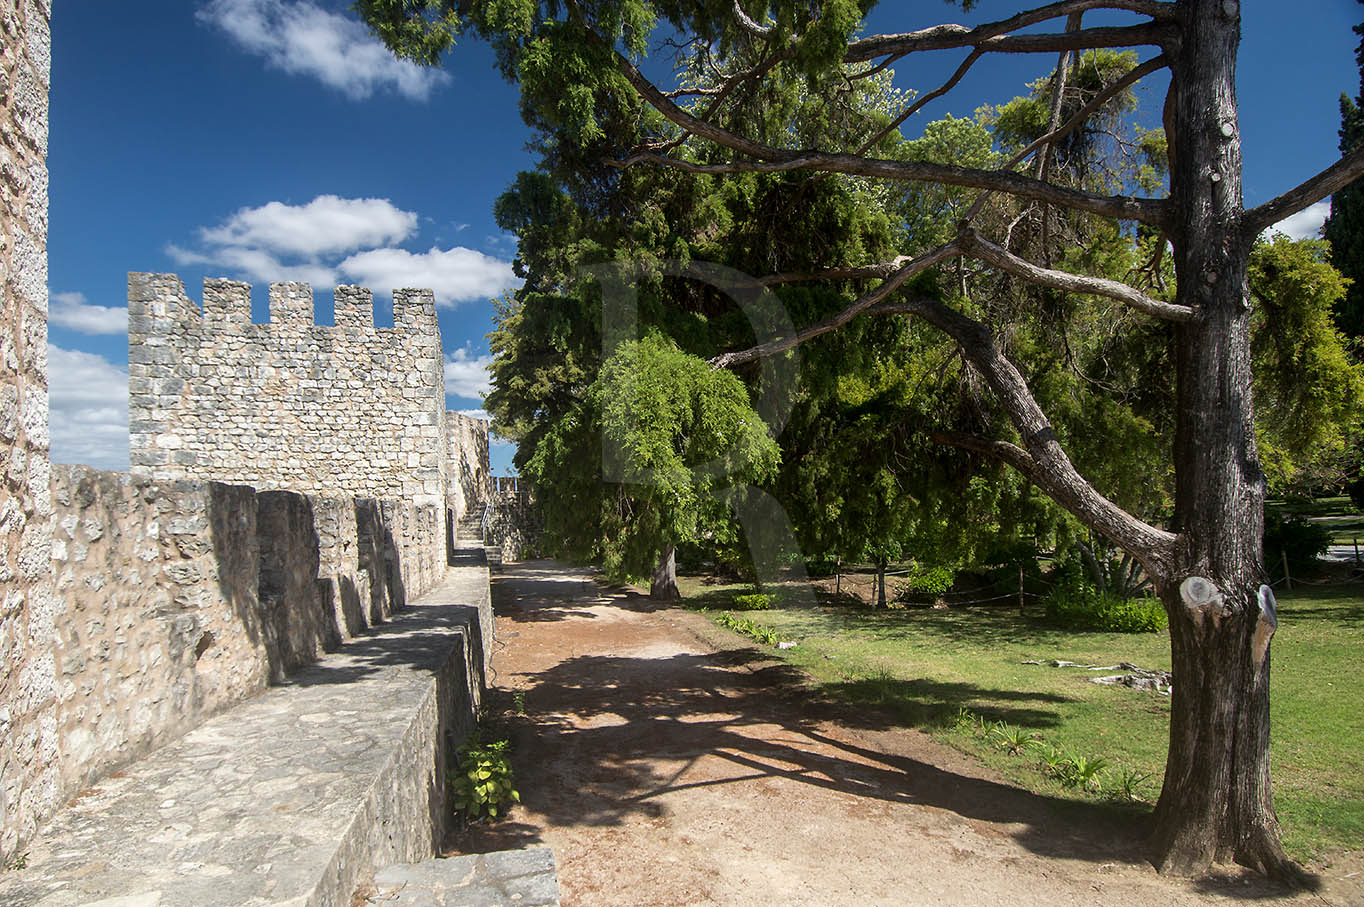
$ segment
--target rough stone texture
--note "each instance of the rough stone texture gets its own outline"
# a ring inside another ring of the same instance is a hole
[[[449,487],[447,494],[447,509],[451,511],[448,522],[453,525],[473,510],[480,509],[489,497],[490,482],[489,469],[489,429],[486,421],[451,411],[446,411],[446,422],[448,429],[447,455]]]
[[[558,907],[559,901],[554,858],[551,850],[544,847],[484,854],[468,855],[388,867],[376,874],[370,902],[417,907]]]
[[[208,722],[134,767],[82,792],[31,843],[27,869],[0,875],[0,904],[48,907],[97,904],[200,905],[346,905],[358,882],[380,866],[429,858],[444,831],[444,760],[447,739],[459,739],[472,728],[491,640],[487,568],[478,549],[458,551],[455,564],[440,587],[381,626],[295,674],[289,681]]]
[[[51,563],[57,602],[55,645],[48,650],[56,680],[51,730],[54,751],[42,759],[57,772],[54,796],[60,799],[196,727],[212,715],[253,695],[387,618],[437,582],[432,565],[406,567],[404,561],[426,558],[437,509],[346,498],[321,498],[210,482],[162,481],[76,466],[57,466],[54,473],[55,524]]]
[[[492,507],[486,541],[487,545],[500,549],[501,562],[512,562],[537,554],[542,530],[542,526],[529,486],[512,478],[497,478],[497,489],[492,499]]]
[[[432,292],[395,290],[393,328],[374,328],[371,293],[355,286],[336,288],[336,327],[314,325],[311,287],[301,283],[270,284],[270,324],[250,324],[250,285],[221,279],[204,281],[202,312],[173,274],[129,274],[130,455],[132,472],[158,478],[191,478],[238,482],[259,488],[399,500],[441,506],[445,500],[448,444],[445,422],[443,357]]]
[[[0,662],[5,667],[0,677],[0,860],[8,858],[59,803],[61,787],[57,753],[56,678],[52,647],[55,606],[50,583],[51,507],[49,476],[46,359],[47,262],[46,251],[49,52],[49,6],[29,0],[0,0],[0,287],[4,288],[0,309]]]

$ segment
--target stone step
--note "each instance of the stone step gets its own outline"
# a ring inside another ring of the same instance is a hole
[[[424,861],[416,864],[401,864],[388,867],[376,874],[373,886],[367,893],[367,903],[416,907],[465,907],[472,904],[481,907],[558,907],[559,899],[554,857],[547,847],[525,849]]]
[[[179,740],[81,793],[51,820],[28,847],[27,867],[0,875],[0,905],[138,907],[215,907],[272,905],[346,907],[355,888],[378,867],[431,858],[444,834],[444,750],[472,729],[491,641],[488,571],[481,547],[459,548],[442,584],[383,623],[263,694],[209,720]]]

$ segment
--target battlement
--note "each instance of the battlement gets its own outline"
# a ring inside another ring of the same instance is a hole
[[[312,288],[306,283],[282,282],[270,284],[270,322],[251,323],[251,285],[224,279],[204,280],[202,307],[187,296],[175,274],[129,274],[130,459],[133,473],[160,479],[192,478],[245,483],[261,488],[439,503],[445,499],[447,475],[443,356],[433,292],[426,290],[395,290],[393,328],[375,328],[372,292],[346,285],[335,289],[335,326],[315,324]]]
[[[394,289],[393,294],[394,327],[376,328],[371,290],[342,284],[334,289],[334,326],[316,325],[312,287],[307,282],[272,282],[269,289],[269,323],[252,323],[251,284],[218,277],[203,280],[202,307],[187,295],[184,285],[177,275],[131,272],[128,278],[128,301],[130,333],[175,337],[184,335],[187,329],[225,332],[289,330],[356,332],[399,332],[409,335],[438,335],[435,299],[431,289]]]

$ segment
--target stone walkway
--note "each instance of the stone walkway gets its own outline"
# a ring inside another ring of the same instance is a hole
[[[0,905],[7,907],[225,907],[242,905],[348,905],[357,883],[380,866],[432,856],[442,835],[445,806],[438,801],[436,756],[448,725],[458,735],[473,725],[466,672],[481,680],[487,616],[487,568],[480,548],[460,552],[441,585],[383,625],[254,699],[233,708],[133,766],[82,793],[50,822],[28,849],[27,869],[0,875]]]
[[[548,847],[463,856],[388,867],[375,875],[375,892],[368,897],[367,903],[403,907],[558,907],[559,903],[554,857]]]

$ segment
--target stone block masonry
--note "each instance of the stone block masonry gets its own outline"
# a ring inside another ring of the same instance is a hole
[[[58,773],[53,786],[63,798],[185,733],[214,714],[255,695],[362,635],[435,585],[441,574],[429,568],[404,568],[405,560],[425,558],[439,510],[435,506],[402,505],[350,498],[324,498],[210,482],[162,481],[76,466],[56,466],[53,481],[55,520],[52,559],[57,605],[55,644],[50,651],[55,675],[52,751],[43,758]]]
[[[337,494],[443,505],[449,464],[442,349],[433,293],[423,290],[394,291],[394,328],[375,328],[371,292],[357,287],[338,287],[335,292],[335,327],[314,325],[312,291],[306,283],[275,283],[270,286],[270,324],[250,323],[250,285],[222,279],[205,280],[202,308],[186,296],[182,282],[172,274],[129,274],[130,455],[132,472],[158,479],[211,479],[323,495]]]
[[[10,853],[61,800],[61,784],[55,758],[57,745],[56,682],[51,648],[55,603],[50,582],[51,504],[49,485],[46,331],[47,289],[47,165],[50,20],[49,0],[0,0],[0,289],[0,521],[0,737],[0,858]]]

